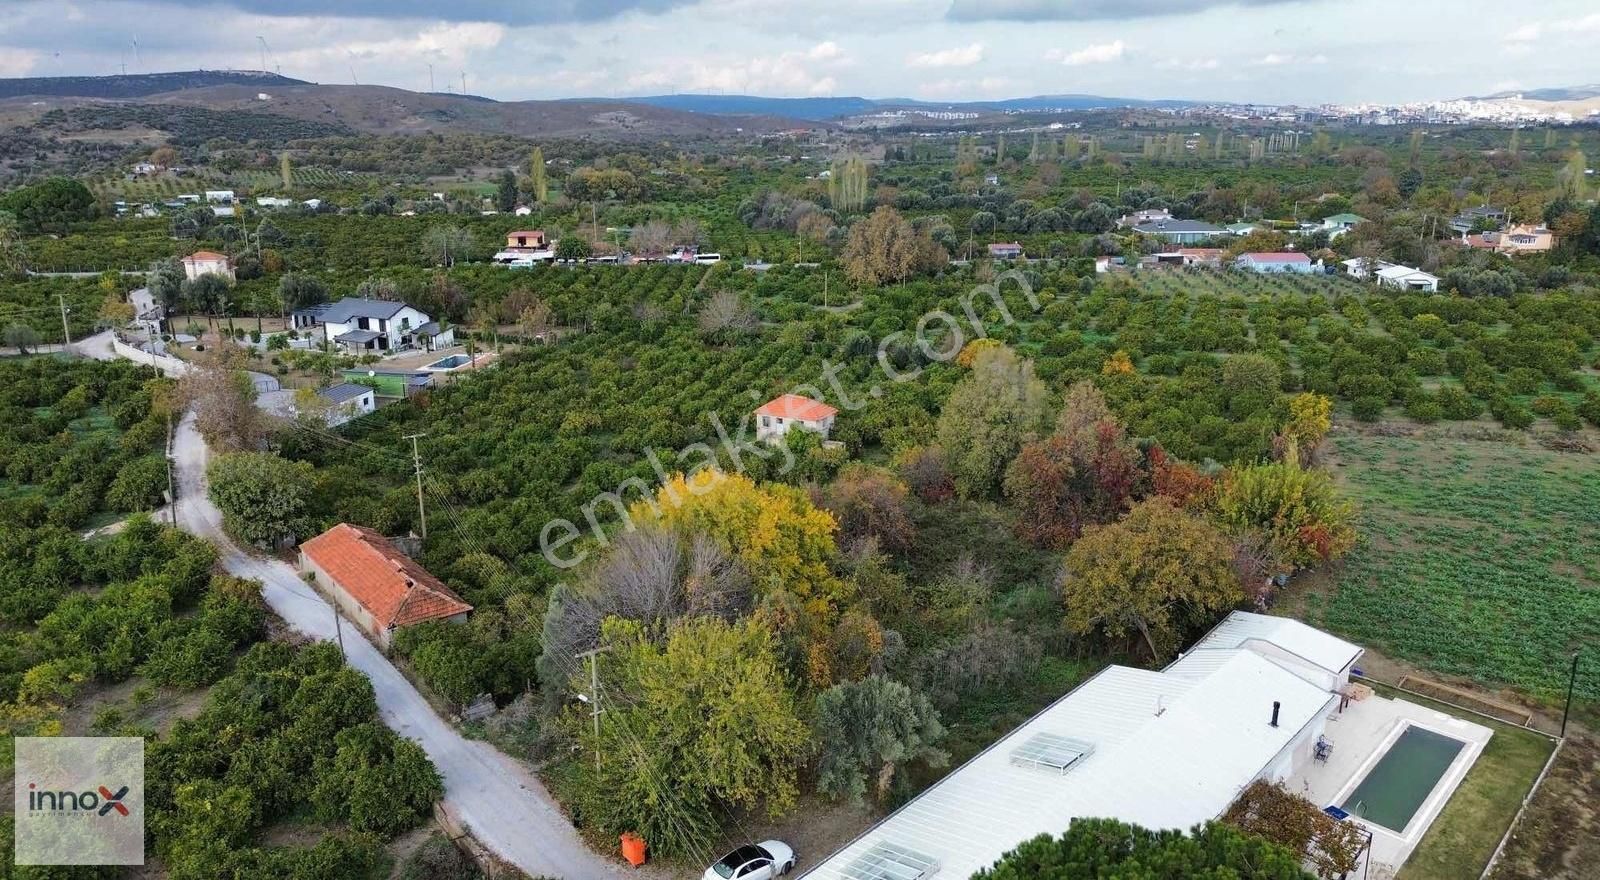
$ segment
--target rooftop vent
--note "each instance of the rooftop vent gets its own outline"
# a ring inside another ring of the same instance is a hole
[[[1011,764],[1020,767],[1053,771],[1062,775],[1094,751],[1090,743],[1051,733],[1037,733],[1015,749],[1011,755]]]
[[[843,877],[853,880],[922,880],[936,875],[940,867],[935,859],[893,843],[879,841],[843,869]]]

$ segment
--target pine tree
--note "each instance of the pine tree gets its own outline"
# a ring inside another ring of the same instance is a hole
[[[547,201],[548,193],[548,184],[546,176],[545,161],[541,147],[535,146],[531,152],[529,161],[530,169],[530,186],[535,202],[542,204]]]

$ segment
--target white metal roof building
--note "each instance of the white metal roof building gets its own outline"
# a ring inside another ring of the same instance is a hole
[[[1307,754],[1339,698],[1328,683],[1346,674],[1360,648],[1295,621],[1236,612],[1200,641],[1193,650],[1160,672],[1113,666],[1105,668],[806,873],[809,880],[919,880],[935,876],[963,880],[1039,833],[1059,834],[1077,817],[1111,817],[1152,828],[1186,828],[1219,816],[1250,781],[1285,777],[1301,753]]]

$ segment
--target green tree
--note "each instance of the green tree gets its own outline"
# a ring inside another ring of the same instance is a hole
[[[939,416],[936,435],[958,492],[967,498],[987,496],[995,489],[1007,465],[1025,444],[1039,437],[1049,424],[1048,394],[1044,383],[1035,376],[1032,362],[1022,358],[1008,348],[983,349],[974,360],[971,372],[956,385]]]
[[[18,354],[28,354],[29,350],[37,346],[39,341],[38,333],[31,326],[21,323],[11,323],[5,330],[4,334],[5,344],[10,347],[18,349]]]
[[[208,468],[210,498],[222,512],[224,526],[231,534],[254,545],[269,548],[284,538],[306,538],[315,530],[309,512],[314,471],[310,463],[287,460],[269,452],[237,452],[217,457]]]
[[[501,212],[510,212],[516,207],[518,198],[518,188],[515,173],[507,169],[500,174],[496,190],[496,207]]]
[[[424,235],[422,243],[423,254],[433,265],[449,267],[460,261],[470,258],[475,243],[471,232],[460,226],[452,225],[432,226]]]
[[[148,510],[160,504],[167,485],[165,460],[162,456],[153,454],[131,459],[119,469],[106,494],[106,505],[109,509],[130,512]]]
[[[61,231],[74,222],[90,219],[95,215],[95,197],[82,182],[67,177],[53,177],[37,184],[22,187],[0,198],[0,209],[12,214],[23,229],[31,231]]]
[[[1222,480],[1216,503],[1217,520],[1233,535],[1257,530],[1265,535],[1276,564],[1286,568],[1298,568],[1337,558],[1355,546],[1354,507],[1340,495],[1327,471],[1304,468],[1292,447],[1283,460],[1231,469]]]
[[[918,759],[936,768],[948,762],[948,754],[935,746],[946,732],[929,698],[902,684],[876,674],[855,682],[836,684],[817,698],[815,729],[819,745],[818,790],[827,796],[859,803],[866,793],[870,776],[874,793],[880,801],[888,794],[897,768]]]
[[[589,242],[574,234],[564,236],[558,241],[554,253],[556,259],[566,261],[586,259],[592,255],[593,250]]]
[[[1156,497],[1137,504],[1121,522],[1087,529],[1066,555],[1062,589],[1066,610],[1066,629],[1082,636],[1096,631],[1113,640],[1139,635],[1155,661],[1169,657],[1184,626],[1231,607],[1244,597],[1232,568],[1233,548],[1215,527],[1178,509],[1165,498]]]
[[[171,315],[176,311],[181,299],[185,277],[185,272],[180,262],[175,258],[168,258],[151,263],[145,277],[145,285],[156,302],[160,303],[167,314]]]
[[[1177,830],[1153,831],[1111,819],[1075,819],[1060,837],[1041,835],[1024,843],[1001,858],[993,867],[979,871],[971,880],[1077,880],[1090,877],[1106,880],[1156,880],[1162,878],[1193,880],[1316,880],[1300,866],[1300,856],[1281,846],[1217,821],[1193,828],[1187,835]]]
[[[658,853],[674,855],[702,850],[717,838],[717,816],[726,810],[764,807],[773,818],[788,810],[796,799],[798,767],[810,749],[810,734],[798,715],[795,699],[780,668],[774,638],[764,624],[754,619],[729,622],[714,618],[688,618],[667,625],[657,638],[642,624],[612,618],[603,625],[603,642],[600,738],[592,733],[586,708],[571,717],[587,753],[601,755],[599,770],[588,770],[586,815],[608,833],[639,832]],[[588,688],[588,676],[575,668],[572,686],[581,692]]]
[[[392,836],[417,826],[427,816],[434,802],[443,796],[442,780],[420,747],[377,723],[369,722],[344,729],[334,736],[332,756],[317,762],[311,799],[323,819],[345,823],[356,831]]]
[[[15,216],[7,212],[0,211],[0,276],[19,276],[27,271],[27,249],[22,237],[20,226]]]
[[[536,203],[543,204],[548,201],[548,185],[544,155],[541,147],[535,146],[531,152],[529,161],[531,193]]]

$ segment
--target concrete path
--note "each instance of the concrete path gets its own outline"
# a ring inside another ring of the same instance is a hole
[[[446,805],[477,840],[530,875],[577,880],[625,877],[622,867],[590,850],[538,779],[520,765],[486,743],[466,739],[441,718],[387,658],[346,621],[343,639],[348,663],[370,678],[383,721],[403,736],[420,743],[443,777]],[[205,470],[209,452],[189,413],[179,425],[174,445],[177,468],[179,525],[216,545],[222,565],[235,576],[261,581],[265,602],[294,629],[312,638],[325,641],[335,639],[334,608],[311,589],[287,563],[242,551],[221,529],[221,512],[207,499]]]

